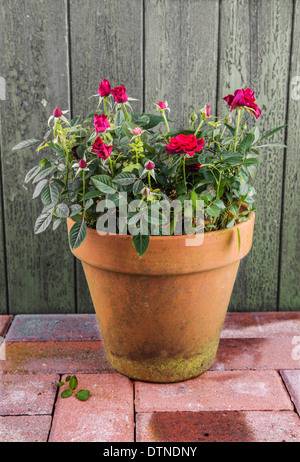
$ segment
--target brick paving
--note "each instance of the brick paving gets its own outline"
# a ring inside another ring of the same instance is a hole
[[[36,315],[0,316],[0,336],[5,336],[6,360],[0,360],[0,442],[80,442],[209,442],[232,442],[300,441],[300,312],[270,313],[227,313],[216,360],[210,371],[195,379],[173,384],[153,384],[130,380],[114,371],[107,360],[103,343],[95,315]],[[74,395],[64,400],[56,384],[68,374],[76,374],[79,384],[78,389],[89,389],[91,393],[87,402],[79,401]]]

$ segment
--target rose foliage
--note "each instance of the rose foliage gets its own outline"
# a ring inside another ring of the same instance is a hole
[[[70,120],[67,116],[68,112],[56,107],[48,121],[48,131],[42,139],[36,138],[20,142],[13,150],[23,149],[36,145],[37,157],[43,152],[43,158],[26,174],[25,183],[32,182],[34,187],[33,198],[41,197],[43,208],[35,224],[35,234],[44,231],[51,225],[54,231],[68,217],[74,221],[70,234],[70,244],[72,248],[78,247],[85,239],[88,228],[96,228],[98,219],[113,208],[117,218],[121,207],[121,201],[125,201],[127,211],[124,223],[116,219],[116,233],[133,234],[133,244],[140,257],[145,253],[152,235],[176,234],[178,222],[182,220],[185,201],[191,201],[196,212],[199,200],[204,208],[203,232],[209,232],[231,227],[248,219],[254,210],[255,193],[253,179],[263,148],[283,145],[266,141],[271,136],[284,127],[278,127],[261,136],[257,126],[247,130],[247,118],[254,120],[260,117],[261,111],[256,104],[253,89],[240,89],[224,98],[225,115],[218,118],[212,115],[210,106],[192,110],[189,126],[181,129],[172,129],[174,121],[169,118],[170,110],[166,101],[154,103],[154,113],[135,113],[131,105],[135,100],[129,97],[124,85],[113,88],[108,80],[103,79],[98,90],[98,107],[87,118],[75,117]],[[170,206],[170,213],[166,214],[162,211],[153,217],[150,205],[155,201],[166,201]],[[107,207],[99,209],[98,204],[105,199]],[[143,221],[143,230],[148,229],[148,234],[139,232]],[[140,204],[131,208],[132,202]]]

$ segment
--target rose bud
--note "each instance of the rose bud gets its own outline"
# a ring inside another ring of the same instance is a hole
[[[79,164],[79,168],[84,169],[87,167],[87,164],[85,160],[84,159],[80,159]]]
[[[110,124],[108,120],[106,115],[102,114],[101,115],[95,114],[94,117],[94,123],[95,129],[97,133],[104,132],[110,127]]]
[[[161,102],[160,102],[156,104],[158,105],[156,106],[158,106],[163,110],[167,108],[167,105],[165,103]]]
[[[53,112],[53,116],[56,118],[60,118],[63,114],[61,110],[59,109],[61,108],[56,107]]]
[[[111,86],[109,81],[105,79],[103,79],[100,85],[98,90],[98,94],[102,97],[106,97],[110,95],[111,91]]]
[[[141,194],[144,196],[150,196],[151,192],[149,188],[145,187],[141,190]]]
[[[141,128],[137,127],[136,126],[133,130],[133,134],[136,136],[141,135],[142,133],[142,132]]]
[[[149,171],[153,170],[155,167],[155,166],[154,162],[153,162],[149,160],[145,165],[145,168]]]

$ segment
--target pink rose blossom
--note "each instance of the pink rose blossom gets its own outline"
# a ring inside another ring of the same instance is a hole
[[[135,127],[133,130],[133,134],[136,136],[141,135],[142,133],[142,131],[140,127]]]

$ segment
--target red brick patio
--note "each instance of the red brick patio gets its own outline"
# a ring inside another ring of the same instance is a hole
[[[279,441],[300,442],[300,312],[269,313],[231,313],[227,315],[216,360],[210,371],[195,379],[175,384],[150,384],[130,380],[114,371],[107,360],[95,315],[40,315],[0,316],[0,335],[5,337],[6,360],[0,360],[0,442],[20,441],[29,442],[63,441],[144,442],[164,442]],[[67,374],[76,374],[80,388],[87,388],[92,392],[88,401],[82,402],[73,397],[62,399],[55,384]]]

